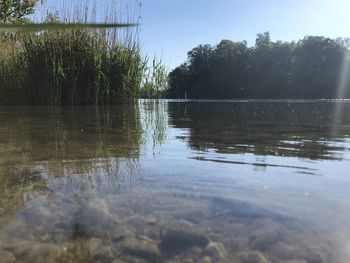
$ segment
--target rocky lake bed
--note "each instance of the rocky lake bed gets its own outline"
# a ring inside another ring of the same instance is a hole
[[[220,198],[192,197],[177,195],[161,195],[139,194],[129,198],[125,196],[119,198],[80,196],[79,207],[74,201],[74,196],[68,197],[62,194],[53,197],[48,210],[42,202],[48,202],[43,198],[34,200],[18,215],[16,220],[4,226],[0,238],[7,241],[0,244],[0,257],[2,262],[84,262],[217,262],[263,263],[272,262],[299,263],[313,263],[332,262],[332,254],[326,242],[321,240],[298,220],[255,207],[243,202]]]
[[[173,262],[286,263],[347,263],[350,256],[350,232],[348,228],[350,215],[348,169],[350,162],[350,119],[340,112],[350,111],[350,103],[326,101],[291,102],[281,101],[229,101],[225,102],[205,101],[141,101],[134,105],[122,105],[100,108],[85,106],[72,109],[68,107],[59,110],[48,107],[10,107],[0,109],[0,235],[0,263],[51,262]]]

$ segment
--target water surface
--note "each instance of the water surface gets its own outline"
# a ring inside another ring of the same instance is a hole
[[[346,263],[350,257],[350,177],[350,101],[140,101],[137,105],[124,105],[98,108],[87,106],[59,109],[44,107],[0,107],[0,262],[259,262],[311,263],[334,262]]]

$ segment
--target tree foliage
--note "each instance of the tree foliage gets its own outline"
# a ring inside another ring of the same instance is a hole
[[[297,42],[271,41],[270,34],[266,32],[257,36],[255,46],[249,48],[246,41],[236,42],[228,40],[222,40],[217,46],[199,45],[188,53],[188,61],[173,70],[170,74],[170,88],[168,94],[169,98],[209,98],[218,99],[227,98],[234,99],[257,98],[261,99],[270,98],[316,99],[321,98],[336,98],[340,74],[350,74],[350,72],[344,73],[342,68],[343,60],[349,53],[349,40],[341,38],[333,39],[315,36],[308,36]],[[350,97],[349,91],[346,97]]]
[[[27,20],[27,16],[34,13],[34,9],[36,4],[39,0],[1,0],[0,3],[0,21],[3,23],[22,22],[26,22]]]

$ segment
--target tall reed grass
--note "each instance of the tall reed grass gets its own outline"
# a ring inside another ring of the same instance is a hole
[[[138,38],[139,29],[136,27],[119,30],[115,29],[98,29],[87,31],[78,29],[70,30],[52,31],[48,30],[38,33],[16,33],[15,37],[10,38],[3,34],[1,43],[0,60],[0,103],[13,104],[48,105],[77,104],[109,104],[134,101],[139,95],[145,84],[145,78],[161,67],[157,65],[149,67],[147,60],[142,54]],[[45,22],[90,23],[101,19],[106,23],[123,21],[130,24],[139,22],[139,14],[140,2],[136,0],[135,7],[126,6],[121,11],[119,3],[115,1],[108,6],[108,10],[102,18],[96,7],[97,3],[86,0],[80,2],[75,6],[61,10],[61,14],[53,10],[45,13]],[[157,80],[151,82],[154,89],[161,83]]]
[[[141,97],[149,99],[157,99],[165,97],[166,93],[169,88],[169,83],[168,76],[169,74],[167,69],[164,65],[161,59],[154,57],[151,64],[147,63],[148,67],[144,75],[143,80],[141,87]]]

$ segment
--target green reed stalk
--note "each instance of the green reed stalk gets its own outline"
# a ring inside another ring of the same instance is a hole
[[[121,34],[116,29],[100,28],[88,31],[79,28],[72,30],[48,30],[38,33],[20,33],[16,35],[16,40],[11,41],[7,38],[0,43],[1,50],[9,49],[0,58],[0,103],[8,103],[17,104],[22,103],[36,105],[89,104],[106,104],[132,101],[138,97],[141,86],[142,77],[146,69],[144,60],[142,56],[135,30],[131,28],[125,28]],[[49,17],[51,23],[56,23],[60,20],[67,21],[68,17],[74,22],[88,22],[88,16],[73,9],[73,14],[65,14],[66,17]],[[112,17],[106,17],[104,23],[109,24],[118,19],[112,11]],[[131,24],[131,17],[126,23]]]

